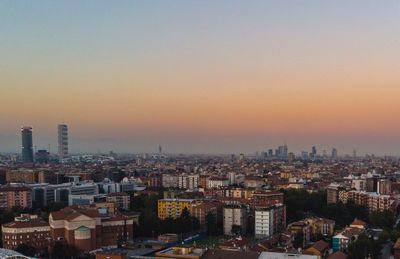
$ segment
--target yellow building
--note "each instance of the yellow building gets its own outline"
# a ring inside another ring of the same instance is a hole
[[[191,205],[196,203],[196,201],[192,199],[161,199],[159,200],[158,201],[158,217],[161,219],[165,219],[169,217],[174,219],[180,217],[181,214],[185,207],[186,208],[187,208],[190,213]]]

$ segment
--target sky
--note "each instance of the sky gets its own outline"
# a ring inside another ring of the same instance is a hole
[[[275,147],[286,142],[291,152],[310,151],[313,144],[321,151],[336,147],[341,155],[350,152],[400,155],[400,1],[340,0],[294,0],[226,1],[204,0],[157,1],[49,0],[0,0],[0,152],[20,152],[20,126],[32,125],[35,147],[57,149],[57,124],[64,122],[69,125],[70,147],[71,152],[156,152],[160,143],[168,153],[250,153]]]

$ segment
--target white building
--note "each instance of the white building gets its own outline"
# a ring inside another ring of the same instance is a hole
[[[210,177],[207,181],[207,187],[210,188],[219,188],[229,186],[229,180],[227,178],[223,177]]]
[[[280,205],[273,206],[266,208],[255,208],[255,238],[264,238],[272,235],[282,230],[285,226],[285,209],[284,205],[280,204]]]
[[[223,208],[223,224],[224,234],[227,235],[232,235],[232,226],[236,225],[240,227],[241,229],[241,233],[245,233],[246,232],[247,222],[247,212],[245,208],[241,206],[229,206]]]
[[[59,126],[58,124],[58,154],[60,161],[68,156],[68,126],[64,124],[60,124]]]
[[[167,188],[179,188],[179,176],[171,174],[162,174],[162,187]]]
[[[190,175],[184,174],[178,176],[178,187],[184,189],[189,190],[193,190],[198,188],[199,176],[198,174]]]

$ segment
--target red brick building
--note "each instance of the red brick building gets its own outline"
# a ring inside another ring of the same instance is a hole
[[[120,215],[114,215],[110,216],[102,215],[96,209],[77,207],[68,207],[59,211],[51,213],[49,218],[50,230],[50,234],[53,240],[65,240],[68,244],[76,246],[79,249],[85,251],[89,251],[106,246],[116,246],[120,243],[124,243],[128,240],[132,239],[133,233],[133,218]]]
[[[50,227],[48,223],[40,219],[35,215],[24,214],[20,217],[16,217],[14,221],[6,224],[2,225],[2,237],[3,247],[7,249],[14,250],[21,244],[28,244],[34,246],[38,252],[46,250],[48,246],[50,239]]]

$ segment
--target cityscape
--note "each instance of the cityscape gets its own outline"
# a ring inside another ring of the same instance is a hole
[[[60,258],[129,259],[400,259],[400,124],[398,118],[400,91],[400,40],[400,2],[392,0],[376,1],[259,0],[239,1],[120,0],[58,1],[0,0],[0,259]]]

